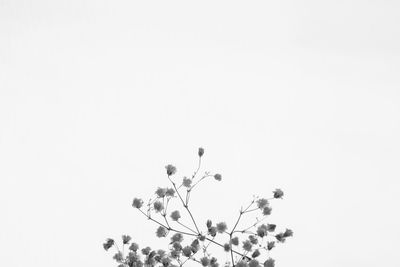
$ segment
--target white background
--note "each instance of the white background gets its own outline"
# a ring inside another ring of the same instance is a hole
[[[0,265],[11,267],[33,266],[48,267],[92,266],[105,267],[116,265],[102,247],[105,238],[129,234],[140,244],[161,247],[163,243],[154,235],[155,227],[130,206],[133,196],[150,197],[157,186],[168,186],[164,166],[173,162],[178,168],[177,180],[195,170],[197,146],[205,147],[204,170],[222,172],[223,182],[206,181],[193,196],[193,210],[202,225],[207,218],[225,220],[231,226],[241,205],[246,205],[254,193],[267,197],[277,187],[285,190],[285,199],[274,203],[271,221],[294,230],[296,235],[272,254],[279,267],[302,266],[314,267],[399,266],[399,217],[400,81],[400,5],[398,1],[103,1],[43,1],[1,0],[0,8]]]

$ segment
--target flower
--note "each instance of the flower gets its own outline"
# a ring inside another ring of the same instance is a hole
[[[282,190],[280,189],[276,189],[274,192],[273,190],[274,198],[282,198],[284,194]]]
[[[177,210],[173,211],[170,215],[170,217],[171,217],[173,221],[178,221],[181,217],[180,212]]]
[[[268,227],[264,224],[260,225],[257,229],[257,231],[256,231],[258,236],[263,237],[267,234]]]
[[[227,243],[225,243],[224,246],[224,250],[227,252],[229,252],[231,248],[231,245]]]
[[[188,188],[191,186],[192,180],[186,177],[183,177],[183,183],[182,181],[183,186],[187,187]]]
[[[217,230],[217,228],[213,226],[209,228],[208,227],[208,232],[212,237],[216,236]]]
[[[272,211],[272,208],[268,206],[267,206],[263,208],[263,214],[266,215],[270,215]]]
[[[275,246],[275,242],[273,241],[269,241],[271,242],[267,242],[267,248],[268,250],[272,250]]]
[[[201,235],[197,238],[201,241],[203,241],[207,238],[205,237],[207,236]]]
[[[136,252],[139,248],[139,245],[135,243],[131,243],[130,248],[129,246],[129,250]]]
[[[246,262],[242,260],[236,263],[238,264],[234,265],[237,267],[248,267],[248,266],[247,262]]]
[[[293,231],[290,229],[286,229],[284,233],[283,234],[284,237],[287,238],[285,237],[289,237],[293,236]]]
[[[258,239],[253,235],[249,235],[248,237],[250,242],[255,245],[256,244],[258,243]]]
[[[212,225],[212,221],[211,220],[207,220],[206,224],[207,228],[210,228]]]
[[[183,241],[183,235],[180,233],[176,233],[171,237],[171,241],[172,243],[177,242],[179,243]]]
[[[256,258],[257,257],[261,254],[259,250],[257,249],[253,252],[252,257],[252,258]]]
[[[134,207],[140,209],[143,205],[143,200],[138,198],[134,198],[132,205]]]
[[[270,204],[269,203],[267,199],[263,198],[257,200],[257,204],[258,208],[262,209],[266,206]]]
[[[151,250],[151,248],[149,247],[145,247],[147,248],[143,248],[141,251],[143,255],[149,255]]]
[[[227,227],[226,223],[224,222],[220,222],[219,224],[218,222],[216,226],[218,233],[224,233],[226,231]]]
[[[267,259],[264,263],[264,267],[274,267],[275,265],[275,260],[271,258]]]
[[[238,237],[235,237],[231,239],[230,243],[236,246],[239,245],[239,241]]]
[[[260,266],[258,261],[254,259],[253,259],[248,263],[249,267],[259,267]]]
[[[104,244],[103,243],[103,247],[106,251],[113,246],[115,242],[114,241],[113,239],[108,238]]]
[[[210,260],[206,257],[202,257],[200,260],[200,261],[203,267],[204,266],[208,266],[210,264]]]
[[[192,248],[189,246],[185,246],[182,250],[183,255],[187,257],[190,257],[192,252]]]
[[[155,202],[154,202],[153,206],[156,212],[161,212],[164,208],[164,206],[162,202],[158,201],[157,201]]]
[[[164,188],[160,188],[160,187],[156,190],[155,194],[156,192],[156,194],[159,198],[163,198],[166,194],[166,189]]]
[[[159,228],[158,226],[156,233],[157,237],[162,238],[160,237],[164,237],[166,236],[168,232],[166,228],[162,226],[160,226]]]
[[[166,196],[171,197],[173,197],[175,193],[175,190],[172,188],[167,188],[166,191]]]
[[[275,231],[276,227],[276,225],[274,224],[267,224],[267,231],[271,232]]]
[[[176,167],[170,164],[166,165],[168,166],[165,166],[167,173],[168,176],[170,176],[176,173],[177,170]]]
[[[214,177],[215,180],[220,181],[222,180],[222,178],[221,174],[215,174]]]
[[[250,241],[247,240],[243,242],[243,249],[247,251],[251,251],[252,249],[252,245]]]
[[[275,237],[277,240],[277,241],[282,243],[285,242],[286,239],[285,238],[284,233],[278,233],[280,234],[276,234]]]
[[[199,241],[200,240],[196,239],[191,243],[191,246],[190,244],[193,253],[196,253],[200,248]]]
[[[198,156],[201,157],[204,155],[204,148],[200,147],[199,146],[198,152]]]
[[[131,238],[129,235],[122,235],[123,244],[128,244],[130,242]]]
[[[122,252],[118,251],[120,252],[118,252],[113,256],[113,260],[114,258],[117,262],[121,262],[123,260],[123,256]]]
[[[174,242],[172,245],[174,250],[177,251],[181,251],[182,249],[182,245],[178,242]]]

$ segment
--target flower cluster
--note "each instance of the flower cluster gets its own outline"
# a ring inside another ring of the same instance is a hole
[[[177,169],[172,163],[165,166],[167,177],[173,187],[158,187],[155,191],[155,198],[150,198],[146,205],[141,198],[133,198],[132,206],[138,210],[151,221],[157,224],[156,236],[160,238],[170,237],[170,242],[167,250],[154,250],[149,247],[139,248],[138,244],[133,242],[131,237],[127,235],[122,235],[122,251],[113,239],[107,239],[103,246],[107,251],[112,247],[116,247],[116,253],[112,258],[118,263],[118,267],[143,267],[148,266],[181,267],[188,262],[195,262],[204,267],[219,267],[220,263],[209,250],[210,245],[222,248],[227,254],[230,260],[224,263],[223,266],[238,267],[275,267],[275,260],[269,257],[269,252],[279,243],[284,243],[288,237],[293,236],[293,231],[289,229],[278,232],[276,224],[264,222],[272,213],[271,201],[283,198],[284,194],[281,189],[277,189],[272,192],[272,197],[268,198],[254,197],[248,206],[240,209],[238,217],[231,228],[225,221],[214,224],[210,219],[205,222],[206,229],[202,229],[196,221],[189,207],[191,194],[198,184],[210,177],[217,181],[222,181],[222,174],[205,171],[201,176],[199,172],[205,148],[198,148],[198,167],[191,176],[183,176],[181,183],[175,182]],[[249,226],[243,225],[240,222],[243,217],[257,212],[256,221]],[[168,211],[169,204],[173,199],[182,203],[183,211],[178,210]],[[187,220],[190,224],[182,223],[182,215],[187,215]],[[123,248],[128,246],[128,252]],[[219,242],[224,238],[226,242]]]

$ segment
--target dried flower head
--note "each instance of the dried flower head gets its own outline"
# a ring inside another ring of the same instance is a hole
[[[106,251],[111,248],[114,244],[115,243],[113,239],[108,238],[104,244],[103,243],[103,247]]]
[[[217,232],[220,233],[224,233],[226,231],[227,227],[227,226],[225,222],[219,222],[221,223],[217,223],[216,228],[217,228]]]
[[[290,229],[286,229],[284,233],[283,234],[284,237],[287,238],[285,237],[289,237],[293,236],[293,231]]]
[[[252,255],[252,258],[256,258],[257,257],[261,254],[259,250],[257,249],[252,253],[251,257]]]
[[[131,243],[130,248],[129,246],[129,250],[136,252],[139,248],[139,245],[135,243]]]
[[[163,198],[166,194],[166,188],[160,188],[160,187],[156,190],[155,194],[156,192],[156,194],[159,198]]]
[[[204,155],[204,148],[200,147],[199,146],[198,152],[198,156],[201,157]]]
[[[240,245],[239,244],[239,238],[237,237],[235,237],[231,239],[231,244],[235,245],[236,246]]]
[[[249,235],[248,237],[250,242],[255,245],[256,244],[258,243],[258,239],[253,235]]]
[[[140,209],[143,205],[143,200],[138,198],[134,198],[132,205],[134,207]]]
[[[268,206],[267,206],[263,208],[263,215],[270,215],[272,211],[272,208]]]
[[[192,183],[192,180],[186,177],[183,177],[183,183],[182,181],[183,186],[188,187],[186,188],[190,188]]]
[[[273,190],[274,198],[282,198],[284,194],[284,192],[280,189],[276,189],[274,192]]]
[[[175,233],[171,238],[171,243],[177,242],[179,243],[183,241],[183,235],[180,233]]]
[[[129,235],[122,235],[122,238],[123,244],[128,244],[130,242],[131,238]]]
[[[263,198],[257,200],[257,204],[258,208],[262,209],[267,206],[269,205],[269,203],[267,199]]]
[[[242,260],[238,262],[237,261],[236,267],[248,267],[248,263],[246,261]]]
[[[204,265],[205,267],[209,265],[210,264],[210,260],[206,257],[202,257],[200,260],[200,261],[203,267]]]
[[[253,259],[251,260],[250,260],[249,264],[248,262],[249,267],[259,267],[260,266],[258,261],[254,259]]]
[[[158,226],[156,233],[157,237],[162,238],[160,237],[165,237],[168,233],[167,229],[165,227],[161,226],[159,228]]]
[[[168,176],[174,175],[176,173],[177,169],[176,167],[170,164],[166,165],[168,166],[165,166],[167,173]]]
[[[215,180],[220,181],[222,180],[222,175],[220,174],[215,174],[214,177]]]
[[[143,255],[149,255],[151,250],[151,248],[150,247],[146,247],[141,250],[141,251]]]
[[[282,243],[285,242],[286,238],[285,239],[284,233],[279,233],[275,235],[275,237],[277,241]]]
[[[231,245],[227,243],[225,243],[224,245],[224,249],[227,253],[228,252],[231,250]]]
[[[164,208],[164,207],[163,203],[159,201],[155,201],[153,205],[155,211],[157,212],[161,212]]]
[[[247,240],[243,242],[243,249],[246,251],[251,251],[252,249],[252,243],[248,240]]]
[[[257,229],[256,232],[258,236],[263,237],[266,235],[267,235],[268,227],[264,224],[260,225]]]
[[[213,226],[209,228],[208,227],[208,232],[212,237],[216,236],[217,230],[218,229],[214,226]]]
[[[175,193],[175,190],[172,188],[167,188],[166,191],[166,196],[169,197],[174,197]]]
[[[192,253],[192,250],[191,246],[185,246],[182,250],[183,255],[187,257],[190,257]]]
[[[275,246],[275,242],[274,241],[271,241],[267,242],[267,248],[268,250],[272,250]]]
[[[170,215],[170,217],[171,217],[173,221],[178,221],[181,217],[180,212],[177,210],[173,211]]]
[[[267,231],[270,232],[274,232],[276,228],[276,225],[274,224],[267,224]]]
[[[118,251],[120,252],[118,252],[113,256],[113,260],[114,259],[118,262],[122,262],[123,258],[123,256],[122,252]]]
[[[264,263],[264,267],[274,267],[275,265],[275,260],[271,258],[267,259]]]

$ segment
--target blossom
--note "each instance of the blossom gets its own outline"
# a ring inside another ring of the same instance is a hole
[[[145,247],[147,248],[143,248],[141,251],[143,255],[149,255],[151,250],[151,248],[149,247]]]
[[[254,259],[253,259],[251,260],[250,260],[249,264],[248,262],[249,267],[259,267],[260,266],[258,261]]]
[[[272,208],[268,206],[267,206],[263,208],[263,214],[266,215],[270,215],[272,211]]]
[[[178,242],[174,242],[172,245],[174,250],[177,251],[181,251],[182,249],[182,245]]]
[[[183,183],[182,181],[183,186],[187,187],[188,188],[191,186],[192,180],[186,177],[183,177]]]
[[[275,260],[271,258],[267,259],[264,263],[264,267],[274,267],[275,265]]]
[[[267,199],[263,198],[257,200],[257,204],[258,208],[262,209],[268,205],[269,203]]]
[[[143,205],[143,200],[138,198],[134,198],[132,205],[134,207],[140,209]]]
[[[257,249],[256,249],[251,256],[253,257],[251,258],[256,258],[257,257],[261,254],[259,250]]]
[[[219,224],[218,222],[216,226],[218,233],[224,233],[226,231],[227,227],[226,223],[224,222],[220,222]]]
[[[210,228],[212,225],[212,221],[211,220],[207,220],[206,224],[207,228]]]
[[[237,267],[248,267],[248,263],[242,260],[236,263],[238,264],[234,265]]]
[[[173,258],[179,258],[181,253],[179,250],[171,250],[170,252],[170,256]]]
[[[215,174],[214,177],[215,180],[220,181],[222,180],[222,175],[220,174]]]
[[[164,188],[160,188],[160,187],[156,190],[155,194],[156,193],[159,198],[163,198],[166,194],[166,189]]]
[[[123,256],[122,252],[118,251],[120,252],[118,252],[113,256],[113,260],[114,258],[117,262],[121,262],[123,260]]]
[[[280,189],[276,189],[274,192],[273,190],[274,198],[282,198],[284,194],[282,190]]]
[[[168,166],[165,166],[167,173],[168,176],[170,176],[176,173],[177,170],[176,167],[170,164],[166,165]]]
[[[239,244],[239,240],[238,237],[233,237],[235,238],[232,238],[230,242],[232,242],[230,243],[236,246]]]
[[[198,152],[198,156],[201,157],[204,155],[204,148],[200,147],[199,146]]]
[[[293,236],[293,231],[290,229],[286,229],[284,233],[283,234],[284,237],[289,237]]]
[[[227,243],[226,242],[223,246],[225,251],[228,252],[231,250],[231,245]]]
[[[201,235],[197,238],[201,241],[203,241],[207,238],[203,235]]]
[[[200,240],[196,239],[191,243],[191,246],[190,244],[193,253],[196,253],[200,248],[199,241]]]
[[[170,217],[171,217],[173,221],[178,221],[181,217],[180,212],[177,210],[173,211],[170,215]]]
[[[252,245],[250,241],[247,240],[243,242],[243,249],[247,251],[251,251],[252,249]]]
[[[267,234],[268,228],[265,224],[260,225],[257,229],[256,232],[258,236],[263,237]]]
[[[208,266],[210,264],[210,260],[206,257],[202,257],[200,260],[200,261],[203,267],[204,266]]]
[[[122,235],[123,244],[128,244],[130,242],[131,238],[129,235]]]
[[[183,235],[180,233],[176,233],[171,237],[171,241],[172,243],[177,242],[179,243],[183,241]]]
[[[161,226],[159,228],[158,226],[156,233],[157,237],[165,237],[167,234],[167,229],[165,227]]]
[[[274,224],[267,224],[267,231],[271,232],[275,231],[276,227],[276,225]]]
[[[285,238],[284,233],[278,233],[280,234],[276,234],[275,237],[277,240],[277,241],[282,243],[285,242],[286,239]]]
[[[272,250],[275,246],[275,242],[273,241],[269,241],[271,242],[267,242],[267,248],[268,250]]]
[[[164,206],[162,202],[158,201],[157,201],[155,202],[154,202],[153,206],[156,212],[161,212],[164,208]]]
[[[182,250],[183,255],[187,257],[190,257],[192,252],[192,248],[189,246],[185,246]]]
[[[208,233],[213,237],[215,236],[217,232],[217,228],[213,226],[208,229]]]
[[[249,235],[248,237],[250,242],[255,245],[256,244],[258,243],[258,239],[253,235]]]
[[[113,246],[115,242],[114,241],[113,239],[108,238],[104,244],[103,243],[103,247],[106,251]]]
[[[129,250],[136,252],[139,248],[139,245],[135,243],[131,243],[130,248],[129,246]]]
[[[172,188],[167,188],[166,191],[166,196],[173,197],[175,194],[175,190]]]

